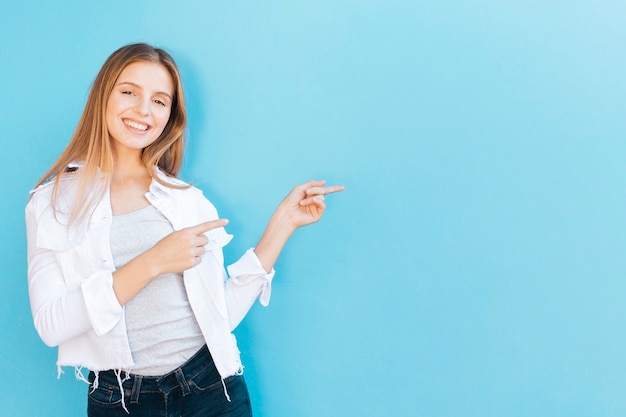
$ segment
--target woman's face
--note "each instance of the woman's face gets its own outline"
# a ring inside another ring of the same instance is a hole
[[[161,134],[169,119],[174,95],[174,89],[173,82],[169,73],[164,66],[158,63],[146,62],[136,62],[127,66],[121,73],[107,102],[106,115],[106,123],[115,153],[119,156],[123,153],[130,152],[140,153],[142,149],[154,142]]]

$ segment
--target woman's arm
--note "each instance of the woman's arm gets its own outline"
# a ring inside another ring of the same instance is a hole
[[[311,181],[294,188],[279,205],[269,221],[264,233],[254,250],[250,249],[236,262],[228,267],[228,274],[231,278],[226,281],[225,292],[231,330],[235,328],[245,316],[255,301],[260,295],[260,302],[264,307],[268,305],[271,292],[271,284],[274,274],[273,268],[276,261],[285,244],[297,228],[316,222],[321,218],[325,210],[324,195],[343,190],[343,186],[324,187],[324,181]]]
[[[208,238],[202,234],[211,229],[225,225],[228,221],[220,219],[177,231],[165,237],[149,250],[145,252],[114,272],[109,269],[99,269],[95,265],[91,275],[80,278],[78,284],[69,285],[60,264],[62,256],[54,250],[37,246],[37,231],[40,226],[38,216],[27,206],[26,219],[28,254],[28,290],[35,327],[44,343],[50,346],[55,346],[93,330],[98,335],[106,334],[117,324],[122,315],[122,306],[158,275],[167,272],[178,272],[190,268],[200,262]]]
[[[138,293],[152,280],[161,274],[180,272],[194,267],[201,261],[201,257],[205,252],[205,246],[208,242],[208,238],[204,233],[216,228],[223,227],[229,222],[225,219],[209,221],[173,232],[156,243],[152,248],[133,259],[113,273],[113,289],[120,304],[124,305]]]
[[[39,247],[37,243],[38,218],[28,206],[26,212],[27,245],[28,261],[28,287],[31,309],[35,327],[42,340],[49,346],[56,346],[65,341],[76,337],[90,330],[99,331],[108,331],[121,317],[122,310],[109,289],[109,296],[98,289],[104,288],[111,283],[111,272],[107,270],[97,270],[83,281],[84,286],[76,285],[69,285],[61,267],[59,254],[53,250]],[[89,303],[91,308],[100,312],[100,316],[107,318],[99,320],[97,324],[92,323],[88,308]],[[89,302],[91,294],[95,303]]]

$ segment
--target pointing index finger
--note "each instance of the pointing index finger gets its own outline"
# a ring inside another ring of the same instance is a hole
[[[222,227],[229,223],[227,219],[217,219],[210,221],[204,222],[190,228],[194,233],[198,234],[202,234],[216,228]]]
[[[306,190],[306,194],[309,195],[324,195],[342,191],[345,190],[345,187],[341,185],[334,185],[336,186],[318,187],[311,187]]]
[[[341,185],[337,185],[333,186],[325,187],[325,191],[324,194],[328,194],[338,192],[345,190],[345,186]]]

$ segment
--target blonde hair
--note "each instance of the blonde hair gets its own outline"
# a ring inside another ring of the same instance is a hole
[[[184,148],[184,132],[186,125],[186,112],[182,84],[179,72],[174,60],[166,51],[144,43],[123,46],[108,57],[94,80],[86,105],[77,127],[68,145],[58,159],[39,181],[37,186],[54,179],[55,183],[51,203],[55,205],[61,179],[68,174],[68,165],[77,161],[81,162],[77,196],[74,202],[70,218],[70,224],[87,216],[90,210],[102,197],[110,180],[113,169],[113,154],[105,117],[108,99],[121,72],[129,65],[136,62],[158,63],[164,66],[170,75],[174,86],[174,92],[169,120],[160,137],[142,151],[142,161],[151,177],[165,186],[180,188],[157,177],[153,167],[158,167],[169,176],[176,177],[181,167]],[[104,181],[99,180],[104,176]]]

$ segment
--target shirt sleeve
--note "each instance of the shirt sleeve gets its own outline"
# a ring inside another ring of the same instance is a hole
[[[268,306],[271,294],[271,285],[275,272],[273,268],[268,274],[264,269],[253,248],[245,252],[243,256],[236,262],[227,267],[228,273],[230,277],[227,281],[225,287],[226,301],[230,320],[231,330],[237,327],[237,326],[245,316],[257,298],[262,306]]]
[[[28,286],[31,309],[35,327],[43,341],[50,346],[55,346],[93,330],[98,336],[107,333],[119,322],[123,314],[123,310],[116,298],[112,288],[112,272],[105,270],[99,270],[81,280],[79,285],[68,285],[68,279],[64,276],[63,257],[59,251],[38,246],[37,242],[38,224],[39,220],[31,208],[26,207],[26,216],[28,267]]]

